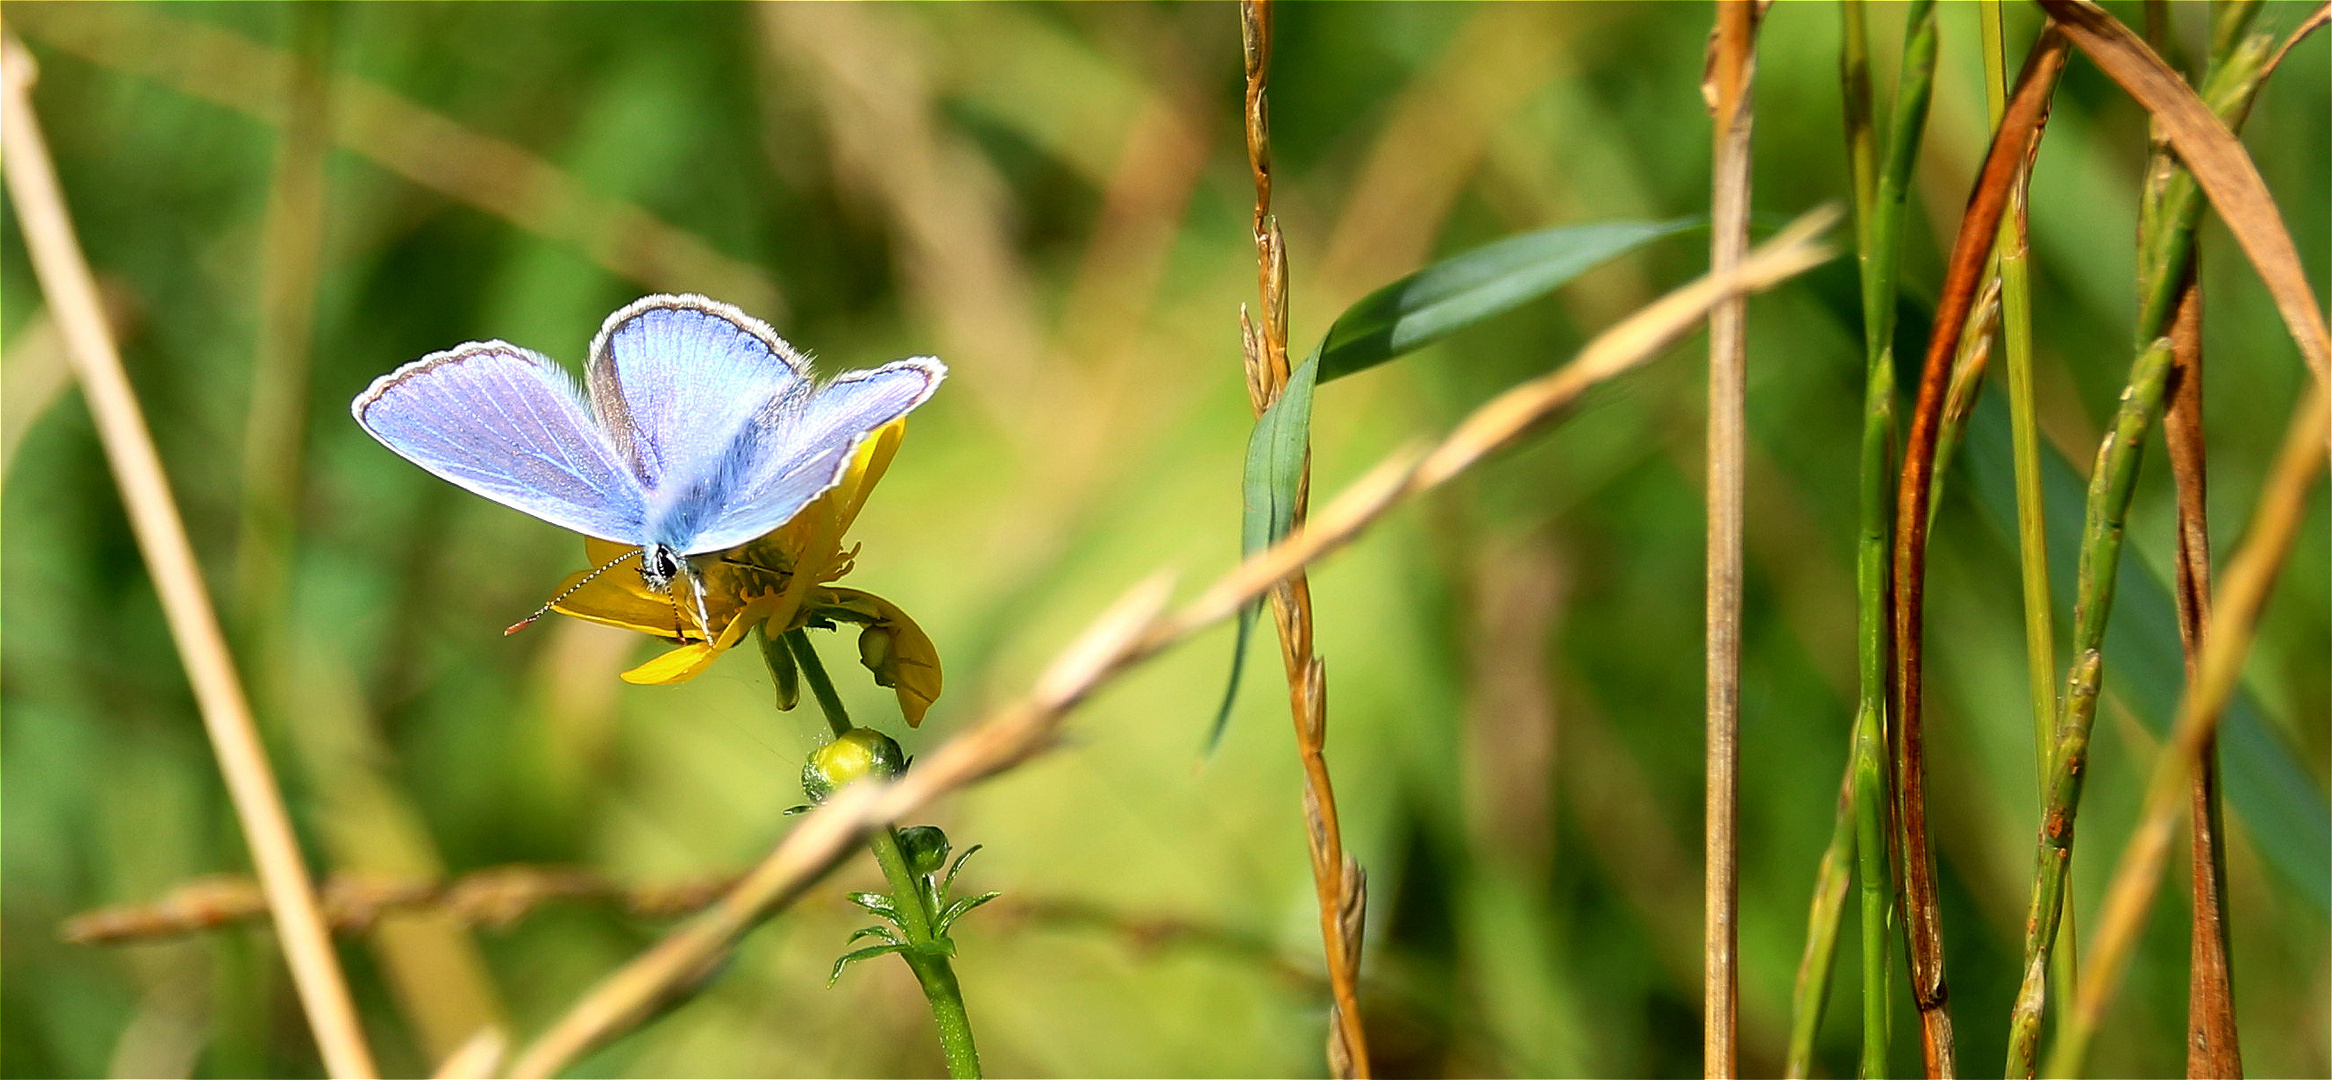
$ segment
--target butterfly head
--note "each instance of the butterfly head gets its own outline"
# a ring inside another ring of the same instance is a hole
[[[656,592],[668,592],[672,582],[685,573],[687,568],[683,557],[673,547],[660,543],[652,543],[642,547],[639,572],[647,588]]]

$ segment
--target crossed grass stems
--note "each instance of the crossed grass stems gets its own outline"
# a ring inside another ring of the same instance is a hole
[[[1155,578],[1130,594],[1065,651],[1028,697],[1002,709],[932,755],[923,768],[895,782],[854,787],[814,813],[707,914],[676,930],[648,953],[598,986],[513,1063],[512,1075],[548,1075],[584,1051],[640,1021],[690,984],[745,931],[799,894],[857,842],[942,794],[1011,767],[1046,748],[1065,713],[1101,683],[1266,593],[1304,565],[1349,540],[1400,501],[1441,484],[1546,420],[1588,387],[1648,360],[1663,346],[1685,333],[1708,309],[1740,291],[1767,286],[1818,259],[1805,222],[1752,255],[1738,271],[1702,280],[1645,309],[1592,343],[1571,366],[1509,392],[1478,411],[1431,451],[1395,454],[1310,524],[1241,566],[1179,610],[1164,613],[1165,583]],[[1914,996],[1921,1008],[1929,1072],[1950,1072],[1948,1018],[1939,1032],[1925,1021],[1943,1005],[1939,934],[1932,930],[1933,897],[1917,885],[1925,838],[1913,815],[1920,767],[1913,727],[1917,710],[1918,568],[1925,529],[1934,512],[1931,487],[1952,447],[1951,420],[1980,369],[1986,349],[1968,343],[1972,323],[1979,339],[1989,305],[1976,304],[1977,280],[1997,276],[2010,369],[2012,411],[2017,418],[2020,539],[2029,539],[2023,468],[2031,442],[2029,303],[2018,281],[2023,213],[2020,175],[2039,138],[2040,112],[2069,47],[2053,22],[2037,45],[2012,99],[1995,99],[1995,115],[2027,107],[2022,126],[2003,124],[1955,250],[1928,357],[1894,511],[1894,592],[1871,604],[1871,574],[1858,572],[1866,609],[1877,608],[1880,619],[1864,618],[1865,697],[1857,716],[1852,778],[1842,793],[1840,837],[1854,836],[1864,878],[1866,968],[1874,951],[1883,972],[1887,942],[1869,940],[1872,925],[1884,926],[1902,881],[1911,927]],[[2222,169],[2216,184],[2170,166],[2169,152],[2158,145],[2144,214],[2139,357],[2119,412],[2094,469],[2085,526],[2073,658],[2060,702],[2036,701],[2036,736],[2050,734],[2048,814],[2036,876],[2026,990],[2019,995],[2009,1072],[2030,1075],[2042,997],[2033,989],[2050,962],[2057,921],[2050,905],[2061,906],[2063,853],[2069,848],[2089,721],[2094,714],[2099,665],[2096,646],[2109,611],[2121,526],[2142,437],[2173,392],[2173,370],[2193,371],[2192,337],[2164,336],[2175,313],[2191,309],[2193,231],[2207,191],[2260,268],[2321,383],[2326,341],[2321,316],[2310,306],[2296,312],[2289,283],[2297,271],[2296,258],[2278,262],[2273,240],[2290,249],[2270,202],[2263,221],[2256,202],[2230,210],[2229,203],[2252,192],[2231,189]],[[2185,620],[2191,668],[2201,676],[2181,702],[2177,735],[2165,751],[2149,793],[2142,834],[2126,855],[2108,906],[2107,931],[2089,980],[2079,984],[2079,1003],[2050,1071],[2077,1070],[2137,916],[2150,894],[2179,801],[2194,776],[2206,780],[2210,730],[2231,687],[2262,599],[2296,527],[2296,511],[2323,456],[2327,405],[2303,400],[2244,544],[2230,563],[2219,620],[2204,634],[2199,603]],[[1933,55],[1931,13],[1922,5],[1914,9],[1885,171],[1871,182],[1867,104],[1859,134],[1855,123],[1855,32],[1850,33],[1847,66],[1850,159],[1855,167],[1857,247],[1863,257],[1865,310],[1883,325],[1894,309],[1890,282],[1895,254],[1887,228],[1900,232],[1900,177],[1896,147],[1914,146]],[[45,154],[20,152],[23,138],[38,138],[23,96],[30,80],[20,49],[10,40],[8,85],[11,113],[10,179],[46,291],[65,325],[85,384],[117,366],[77,251],[57,250],[60,235],[70,247],[70,226],[50,181],[48,205],[41,205],[38,178],[28,185],[31,170],[45,168]],[[2205,103],[2221,123],[2239,125],[2258,86],[2299,36],[2323,22],[2321,10],[2271,53],[2262,37],[2241,32],[2255,5],[2223,4],[2203,96],[2180,99],[2157,82],[2149,88],[2180,106]],[[332,1012],[349,1012],[343,988],[337,1011],[329,1001],[338,973],[297,959],[313,948],[292,943],[301,923],[320,929],[303,871],[289,888],[263,858],[260,871],[306,1002],[334,1073],[357,1076],[371,1071],[359,1036],[330,1037]],[[157,462],[123,450],[144,438],[133,404],[128,414],[100,412],[100,428],[157,579],[170,576],[172,538],[156,522],[171,512]],[[2151,74],[2140,62],[2153,54],[2127,48],[2136,37],[2093,8],[2066,0],[2046,4],[2082,49],[2101,60],[2125,85]],[[1872,477],[1871,450],[1878,446],[1881,465],[1892,438],[1892,420],[1877,404],[1893,400],[1876,386],[1891,366],[1876,363],[1891,335],[1872,333],[1872,388],[1865,441],[1865,545],[1870,541]],[[1867,628],[1893,623],[1893,701],[1898,726],[1889,728],[1883,710],[1873,711],[1867,678],[1874,652]],[[2209,149],[2188,116],[2133,88],[2171,131],[2164,141],[2190,162],[2202,159]],[[201,654],[199,619],[208,615],[197,584],[192,592],[164,590],[180,646]],[[228,769],[248,830],[260,819],[283,816],[280,804],[248,803],[247,788],[273,789],[262,761],[256,782],[248,769]],[[1813,965],[1815,932],[1801,974],[1797,1030],[1826,994],[1827,964]],[[1876,822],[1887,841],[1887,864],[1880,873],[1870,863],[1869,825]],[[216,693],[203,699],[215,740],[235,724],[215,718]],[[2199,465],[2199,454],[2173,450],[2173,466],[2183,474]],[[1891,750],[1895,773],[1870,769],[1870,752]],[[2181,536],[2196,532],[2194,517],[2181,484]],[[1870,1000],[1884,1001],[1884,978],[1866,981],[1866,1021]],[[2032,544],[2023,549],[2028,601],[2035,578]],[[1827,888],[1818,890],[1813,924],[1820,927]],[[1865,1069],[1871,1070],[1872,1029],[1865,1028]],[[1883,1069],[1885,1038],[1882,1012],[1876,1040]],[[1997,35],[1997,10],[1987,12],[1987,32]],[[2182,568],[2196,555],[2207,568],[2207,553],[2182,554]],[[2201,595],[2208,582],[2194,581],[2184,591]],[[2196,888],[2214,887],[2198,870]],[[2238,145],[2239,172],[2250,168]],[[1850,833],[1842,824],[1851,812],[1856,828]],[[2195,829],[2207,828],[2208,818],[2198,813]],[[1833,940],[1837,907],[1829,904]],[[1875,901],[1882,918],[1866,918]],[[1793,1036],[1792,1070],[1800,1063]],[[1826,868],[1844,864],[1826,855]]]

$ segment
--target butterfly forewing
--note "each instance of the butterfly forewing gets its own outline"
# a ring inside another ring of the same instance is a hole
[[[433,474],[480,495],[576,532],[623,543],[639,543],[643,531],[644,491],[585,407],[571,377],[548,358],[500,341],[488,341],[424,357],[380,378],[351,405],[357,423],[382,443]]]
[[[618,449],[648,491],[678,497],[684,492],[709,490],[740,438],[772,412],[782,412],[811,389],[806,362],[765,325],[732,307],[700,296],[645,296],[610,316],[593,345],[586,372],[593,404]]]

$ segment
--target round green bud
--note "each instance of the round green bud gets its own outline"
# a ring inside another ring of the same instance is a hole
[[[936,826],[921,825],[900,829],[898,836],[899,845],[910,870],[917,875],[929,875],[937,873],[944,865],[950,849],[950,843],[945,833]]]
[[[905,754],[897,742],[881,732],[868,728],[855,728],[813,751],[803,769],[803,789],[812,801],[821,803],[834,792],[851,783],[870,776],[887,779],[905,772]]]

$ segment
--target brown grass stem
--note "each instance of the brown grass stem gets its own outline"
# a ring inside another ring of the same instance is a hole
[[[2203,370],[2199,250],[2191,246],[2171,320],[2172,364],[2162,427],[2176,498],[2176,551],[2174,593],[2187,682],[2195,681],[2208,614],[2210,589],[2210,549],[2207,524],[2207,462],[2202,400]],[[2242,1066],[2229,963],[2230,940],[2225,908],[2225,860],[2215,738],[2203,746],[2190,792],[2190,923],[2187,1076],[2240,1080]],[[2180,174],[2175,158],[2157,137],[2148,165],[2139,234],[2143,238],[2162,228],[2163,197]],[[2215,10],[2213,69],[2220,68],[2256,5],[2220,4]],[[2146,9],[2146,39],[2159,54],[2169,49],[2166,3],[2150,0]],[[2061,979],[2060,1006],[2078,983],[2075,977]],[[2147,268],[2141,268],[2139,286],[2144,290]]]
[[[512,864],[476,870],[445,881],[337,872],[323,879],[319,893],[321,913],[334,933],[353,934],[372,930],[386,915],[409,910],[443,911],[465,926],[506,927],[550,902],[586,900],[609,903],[638,918],[681,915],[703,907],[735,884],[734,874],[644,886],[628,886],[585,868]],[[265,896],[255,879],[234,875],[190,879],[151,901],[92,910],[67,918],[58,931],[61,940],[82,945],[132,944],[203,932],[269,916]]]
[[[2122,855],[2106,894],[2104,912],[2071,1018],[2047,1061],[2050,1076],[2076,1076],[2158,889],[2179,814],[2189,796],[2191,782],[2237,682],[2270,591],[2304,519],[2308,494],[2324,461],[2332,390],[2319,380],[2312,395],[2298,405],[2243,540],[2220,579],[2215,607],[2200,652],[2197,673],[2182,696],[2171,738],[2159,758],[2148,787],[2138,829]]]
[[[1295,572],[1347,544],[1401,502],[1439,487],[1550,421],[1597,384],[1647,363],[1692,330],[1715,303],[1734,292],[1764,289],[1826,260],[1830,254],[1818,239],[1837,217],[1825,209],[1807,215],[1759,247],[1732,274],[1711,274],[1672,292],[1599,335],[1566,366],[1512,388],[1475,410],[1441,441],[1421,451],[1407,448],[1386,458],[1305,525],[1236,567],[1176,610],[1164,611],[1170,581],[1156,575],[1129,592],[1060,652],[1026,695],[997,708],[893,782],[854,784],[808,815],[722,899],[595,986],[517,1057],[513,1077],[552,1076],[590,1049],[631,1028],[708,977],[743,934],[797,897],[873,831],[965,786],[998,774],[1050,749],[1068,712],[1114,677],[1230,616]]]
[[[1928,497],[1951,367],[2010,196],[2043,131],[2049,99],[2064,64],[2068,42],[2050,24],[2032,47],[1983,163],[1951,251],[1904,448],[1895,508],[1893,647],[1897,658],[1894,702],[1898,719],[1897,792],[1914,1001],[1921,1015],[1923,1056],[1931,1076],[1949,1071],[1951,1048],[1946,986],[1942,975],[1939,907],[1924,803],[1923,706],[1923,595]]]
[[[375,1066],[320,913],[305,864],[162,465],[101,308],[95,283],[79,244],[29,95],[34,76],[30,57],[11,34],[0,39],[0,158],[37,279],[69,347],[70,358],[186,671],[268,903],[295,986],[327,1068],[337,1077],[373,1077]]]
[[[1313,651],[1314,610],[1307,577],[1300,570],[1269,593],[1288,685],[1290,711],[1304,780],[1303,808],[1325,960],[1332,995],[1326,1057],[1338,1078],[1368,1077],[1371,1069],[1358,991],[1367,878],[1356,860],[1346,854],[1325,747],[1327,733],[1325,664]],[[1287,270],[1284,242],[1271,207],[1272,185],[1267,85],[1271,51],[1272,9],[1269,0],[1243,0],[1239,8],[1245,81],[1243,121],[1255,193],[1253,234],[1258,256],[1259,326],[1241,311],[1247,382],[1253,414],[1259,417],[1277,400],[1289,376]],[[1310,479],[1308,448],[1291,518],[1296,528],[1305,520]]]
[[[1746,297],[1737,294],[1712,309],[1709,320],[1705,622],[1705,723],[1703,1009],[1703,1064],[1706,1077],[1731,1077],[1737,1072],[1738,1012],[1738,740],[1746,417]],[[1757,8],[1752,0],[1719,0],[1705,92],[1713,111],[1711,268],[1720,274],[1736,266],[1747,248]]]

